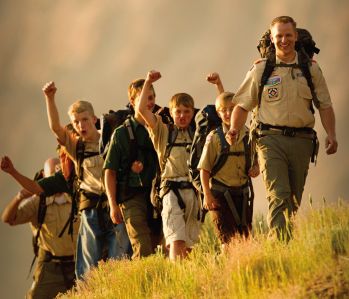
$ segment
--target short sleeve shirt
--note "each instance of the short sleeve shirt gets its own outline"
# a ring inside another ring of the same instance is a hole
[[[246,173],[246,162],[245,155],[244,154],[240,155],[229,155],[226,162],[222,167],[213,177],[215,179],[224,184],[228,186],[234,187],[238,187],[244,185],[247,181],[248,177]],[[218,160],[221,149],[221,145],[220,140],[218,135],[215,131],[211,131],[206,140],[200,160],[197,167],[199,169],[203,169],[209,172],[211,172],[213,168],[216,164]],[[234,144],[230,146],[229,152],[244,152],[244,146],[243,139],[247,132],[245,128],[240,132],[238,141]],[[226,133],[227,129],[223,126],[223,132]]]
[[[38,183],[44,191],[46,196],[51,196],[57,193],[71,193],[72,191],[69,187],[61,171],[58,171],[53,175],[49,177],[43,178],[38,181]]]
[[[47,211],[46,209],[45,219],[40,232],[38,243],[39,247],[51,253],[56,256],[65,256],[74,255],[76,241],[79,225],[79,221],[74,222],[73,235],[73,241],[67,229],[61,237],[58,237],[63,228],[70,216],[71,210],[71,199],[66,193],[46,198]],[[38,196],[34,196],[22,201],[18,208],[14,224],[19,224],[30,223],[34,237],[38,228],[38,212],[40,199]],[[65,203],[58,204],[56,201],[58,196],[65,197]]]
[[[140,161],[143,165],[143,170],[138,174],[130,171],[131,149],[130,138],[126,127],[122,125],[115,130],[112,136],[111,142],[104,165],[104,169],[110,169],[117,172],[117,179],[118,183],[125,184],[128,179],[128,186],[133,187],[151,187],[152,179],[155,177],[157,161],[157,156],[146,128],[131,116],[130,121],[135,139],[135,144],[132,145],[136,147],[136,160]]]
[[[85,158],[82,164],[83,172],[83,179],[80,185],[81,189],[100,195],[104,190],[102,182],[102,172],[104,161],[103,156],[98,154],[91,157]],[[76,171],[78,166],[77,163],[76,150],[78,138],[66,131],[66,137],[64,145],[66,149],[68,154],[73,161],[74,162]],[[88,142],[84,141],[85,147],[85,152],[99,152],[99,142]]]
[[[312,98],[311,91],[304,76],[299,68],[285,67],[275,67],[275,68],[263,89],[260,107],[257,116],[257,121],[267,124],[279,126],[298,127],[314,127],[315,119],[313,114],[310,109]],[[258,103],[258,89],[265,66],[267,60],[261,60],[253,66],[246,76],[243,82],[239,88],[234,98],[234,102],[246,110],[251,111]],[[310,69],[316,94],[320,103],[320,108],[326,108],[332,105],[330,96],[327,85],[320,68],[316,62],[312,62]],[[290,64],[298,63],[298,56],[296,55],[295,60]],[[277,57],[276,64],[281,63]]]
[[[173,146],[171,150],[165,166],[162,170],[162,178],[167,179],[183,177],[189,177],[189,172],[188,163],[190,155],[189,147],[179,146]],[[161,166],[165,154],[168,141],[169,133],[169,126],[162,122],[161,116],[156,116],[156,124],[154,129],[148,128],[149,134],[159,158],[160,164]],[[191,143],[192,139],[189,133],[188,129],[182,130],[178,128],[178,133],[176,138],[175,143]]]

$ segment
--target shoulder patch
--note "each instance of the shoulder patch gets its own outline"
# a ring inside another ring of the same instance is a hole
[[[265,59],[257,59],[254,63],[254,64],[258,64],[264,60]]]
[[[311,59],[312,63],[317,63],[317,61],[313,59],[312,60]]]

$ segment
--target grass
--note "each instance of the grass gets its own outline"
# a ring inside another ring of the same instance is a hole
[[[85,282],[78,282],[77,287],[67,294],[62,295],[62,298],[196,298],[343,298],[349,297],[349,207],[340,202],[335,206],[324,206],[318,209],[312,209],[304,215],[297,215],[294,230],[294,238],[287,244],[268,239],[265,219],[260,215],[255,217],[253,237],[248,240],[236,239],[230,247],[227,254],[221,254],[220,245],[213,232],[212,224],[208,216],[203,227],[200,242],[195,248],[188,259],[172,263],[159,252],[153,256],[137,261],[112,261],[101,263],[98,268],[90,272]]]

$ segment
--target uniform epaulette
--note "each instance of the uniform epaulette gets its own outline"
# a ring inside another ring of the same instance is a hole
[[[312,63],[317,63],[317,61],[313,59],[312,60],[311,59]]]

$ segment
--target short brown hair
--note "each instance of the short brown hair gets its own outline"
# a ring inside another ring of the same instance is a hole
[[[129,86],[128,89],[128,98],[130,102],[132,100],[130,99],[135,99],[136,97],[141,91],[145,82],[145,79],[137,79],[133,81],[132,81]],[[151,85],[151,88],[155,97],[155,91],[153,85]]]
[[[285,24],[290,23],[292,24],[295,30],[296,30],[297,25],[293,18],[289,16],[280,16],[275,18],[274,18],[271,23],[270,25],[270,29],[277,23],[281,23]]]
[[[91,103],[86,101],[78,100],[71,105],[68,110],[68,114],[70,117],[75,113],[81,113],[86,111],[90,113],[92,115],[90,116],[95,116],[93,107]]]
[[[181,105],[185,106],[185,107],[194,109],[194,101],[192,97],[189,94],[185,93],[178,93],[173,96],[172,97],[169,103],[169,108],[172,109],[180,106]]]

